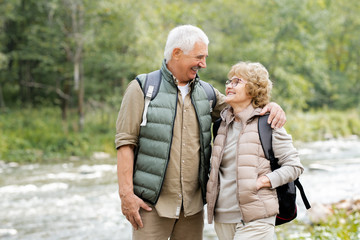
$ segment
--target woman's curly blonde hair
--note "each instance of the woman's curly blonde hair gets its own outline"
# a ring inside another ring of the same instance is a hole
[[[272,83],[269,78],[269,74],[265,67],[261,64],[257,62],[238,62],[237,64],[233,65],[228,74],[228,79],[232,79],[235,76],[241,78],[247,82],[245,88],[246,92],[252,99],[252,104],[255,108],[258,107],[263,107],[270,102],[271,95]]]

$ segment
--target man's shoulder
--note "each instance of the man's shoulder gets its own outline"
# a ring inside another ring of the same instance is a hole
[[[137,96],[139,95],[143,96],[142,88],[141,87],[139,83],[136,79],[133,80],[129,82],[131,83],[129,83],[125,92],[124,96],[128,95],[129,96]]]
[[[135,80],[139,81],[140,80],[142,82],[144,82],[146,79],[147,74],[146,73],[142,73],[142,74],[137,75],[135,79]]]

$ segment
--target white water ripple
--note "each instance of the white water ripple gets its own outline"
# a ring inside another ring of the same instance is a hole
[[[68,188],[68,184],[60,182],[55,182],[53,183],[45,184],[41,186],[37,186],[33,184],[21,185],[10,185],[2,187],[0,187],[0,193],[4,193],[2,194],[9,193],[14,193],[18,194],[20,193],[39,192],[45,192],[61,190],[66,189]]]
[[[109,240],[127,240],[131,238],[131,226],[121,213],[121,206],[118,193],[115,159],[101,160],[96,161],[90,160],[82,162],[78,161],[59,164],[34,164],[24,165],[0,163],[0,239],[5,240],[13,240],[17,239],[28,240],[55,240],[62,239],[75,240],[86,239]],[[357,176],[360,171],[360,140],[335,140],[302,144],[298,147],[302,161],[305,167],[305,172],[300,178],[310,203],[330,203],[360,195],[360,181]],[[204,232],[204,240],[217,239],[213,227],[205,221]],[[306,211],[302,208],[300,195],[297,200],[300,206],[299,211],[299,220],[306,218]]]

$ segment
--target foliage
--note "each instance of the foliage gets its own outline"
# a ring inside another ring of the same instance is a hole
[[[85,94],[85,102],[93,101],[108,103],[115,96],[119,102],[128,82],[138,74],[150,71],[160,67],[167,34],[174,27],[181,24],[193,24],[203,28],[210,38],[208,68],[201,72],[202,79],[209,81],[221,90],[228,71],[232,65],[241,60],[259,61],[267,67],[274,82],[273,100],[281,104],[287,110],[297,109],[304,110],[324,108],[337,109],[360,108],[360,53],[359,49],[360,21],[359,15],[360,3],[354,0],[319,0],[315,1],[307,0],[238,1],[232,0],[169,1],[159,0],[149,1],[113,0],[94,1],[86,0],[1,0],[0,5],[0,107],[43,106],[59,106],[64,112],[67,105],[75,108],[78,102],[74,81],[75,56],[78,51],[84,52],[79,62],[83,68]],[[74,19],[74,3],[83,10],[83,29],[76,31],[78,23]]]
[[[202,70],[200,76],[224,92],[224,81],[231,66],[240,60],[261,62],[267,67],[274,83],[273,100],[277,102],[287,111],[288,122],[286,127],[296,140],[309,141],[354,134],[359,135],[360,83],[360,53],[358,41],[360,33],[359,2],[354,0],[300,0],[244,1],[226,0],[173,1],[159,0],[150,1],[114,0],[93,1],[89,0],[0,0],[0,151],[2,160],[35,161],[74,155],[87,156],[96,150],[112,152],[113,126],[127,84],[138,74],[148,72],[160,67],[167,34],[174,27],[181,24],[191,24],[199,26],[208,34],[210,41],[207,68]],[[75,72],[79,72],[84,86],[84,111],[82,102],[83,96],[77,88]],[[76,126],[75,121],[81,122],[85,113],[85,124],[82,132],[82,125]]]
[[[290,133],[295,141],[301,141],[305,142],[329,139],[330,138],[335,138],[348,137],[352,135],[360,136],[360,116],[357,110],[353,108],[353,110],[344,111],[334,110],[308,111],[310,112],[289,112],[287,115],[287,122],[285,126],[286,130]]]

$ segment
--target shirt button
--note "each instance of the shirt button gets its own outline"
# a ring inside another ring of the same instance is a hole
[[[181,196],[183,195],[179,194],[179,198],[183,197]]]

